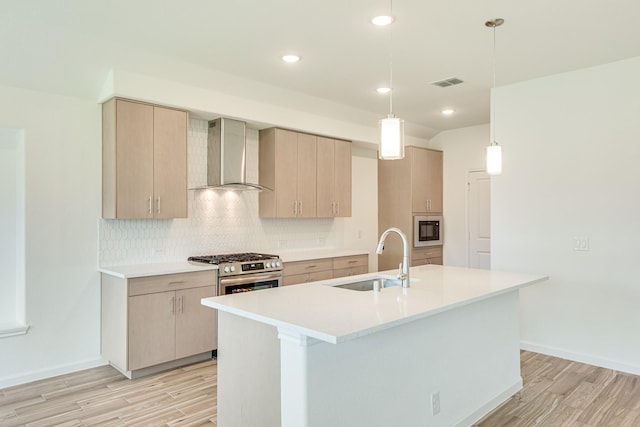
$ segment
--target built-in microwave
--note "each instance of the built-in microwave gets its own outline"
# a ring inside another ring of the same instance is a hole
[[[413,227],[414,231],[413,247],[421,247],[439,245],[443,244],[443,216],[417,216],[417,215],[413,217],[414,221]]]

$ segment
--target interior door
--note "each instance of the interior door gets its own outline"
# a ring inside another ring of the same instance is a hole
[[[491,198],[490,177],[485,171],[474,171],[468,173],[468,201],[467,205],[468,213],[467,217],[468,219],[469,240],[468,247],[468,263],[469,267],[474,268],[491,269],[491,235],[490,212],[490,202]]]

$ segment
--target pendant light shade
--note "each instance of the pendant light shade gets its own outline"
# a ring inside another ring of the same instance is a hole
[[[388,159],[386,160],[400,159],[404,158],[404,120],[396,117],[392,114],[391,114],[386,118],[379,120],[379,155],[380,159]]]
[[[393,48],[392,50],[393,40],[392,31],[390,27],[390,44],[389,77],[389,113],[387,117],[379,120],[378,126],[379,128],[379,158],[385,160],[392,160],[404,158],[404,120],[397,118],[393,112]],[[393,5],[392,0],[390,2],[390,16],[393,17]]]
[[[491,141],[486,150],[486,172],[490,175],[498,175],[502,173],[502,152],[501,148],[495,140],[495,130],[496,116],[497,116],[495,107],[496,87],[496,28],[504,23],[504,19],[500,18],[496,18],[485,22],[485,26],[493,29],[493,85],[491,97],[491,108],[492,112],[491,125]]]
[[[498,175],[502,173],[502,151],[500,146],[496,142],[486,148],[486,172],[490,175]]]

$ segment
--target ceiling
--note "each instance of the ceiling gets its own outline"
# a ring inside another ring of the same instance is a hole
[[[305,108],[321,108],[337,114],[351,111],[355,122],[385,117],[388,112],[388,95],[377,95],[375,88],[388,85],[390,52],[393,48],[394,112],[407,122],[407,129],[413,136],[429,138],[441,131],[488,122],[493,56],[493,30],[484,27],[485,20],[502,17],[506,23],[496,31],[496,77],[498,86],[615,61],[640,55],[640,2],[636,0],[449,0],[394,0],[393,44],[388,29],[372,26],[371,17],[389,12],[389,0],[273,0],[269,1],[165,0],[0,0],[0,49],[2,60],[0,83],[96,99],[111,67],[145,73],[236,93],[247,92],[275,103],[307,104]],[[461,84],[447,88],[434,87],[431,82],[452,77],[465,81]],[[284,64],[279,57],[291,51],[303,57],[298,64]],[[444,117],[440,112],[445,107],[456,109],[455,115]]]

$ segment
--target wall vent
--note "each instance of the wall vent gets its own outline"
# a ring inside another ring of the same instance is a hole
[[[453,77],[433,82],[430,84],[443,88],[463,83],[463,80]]]

